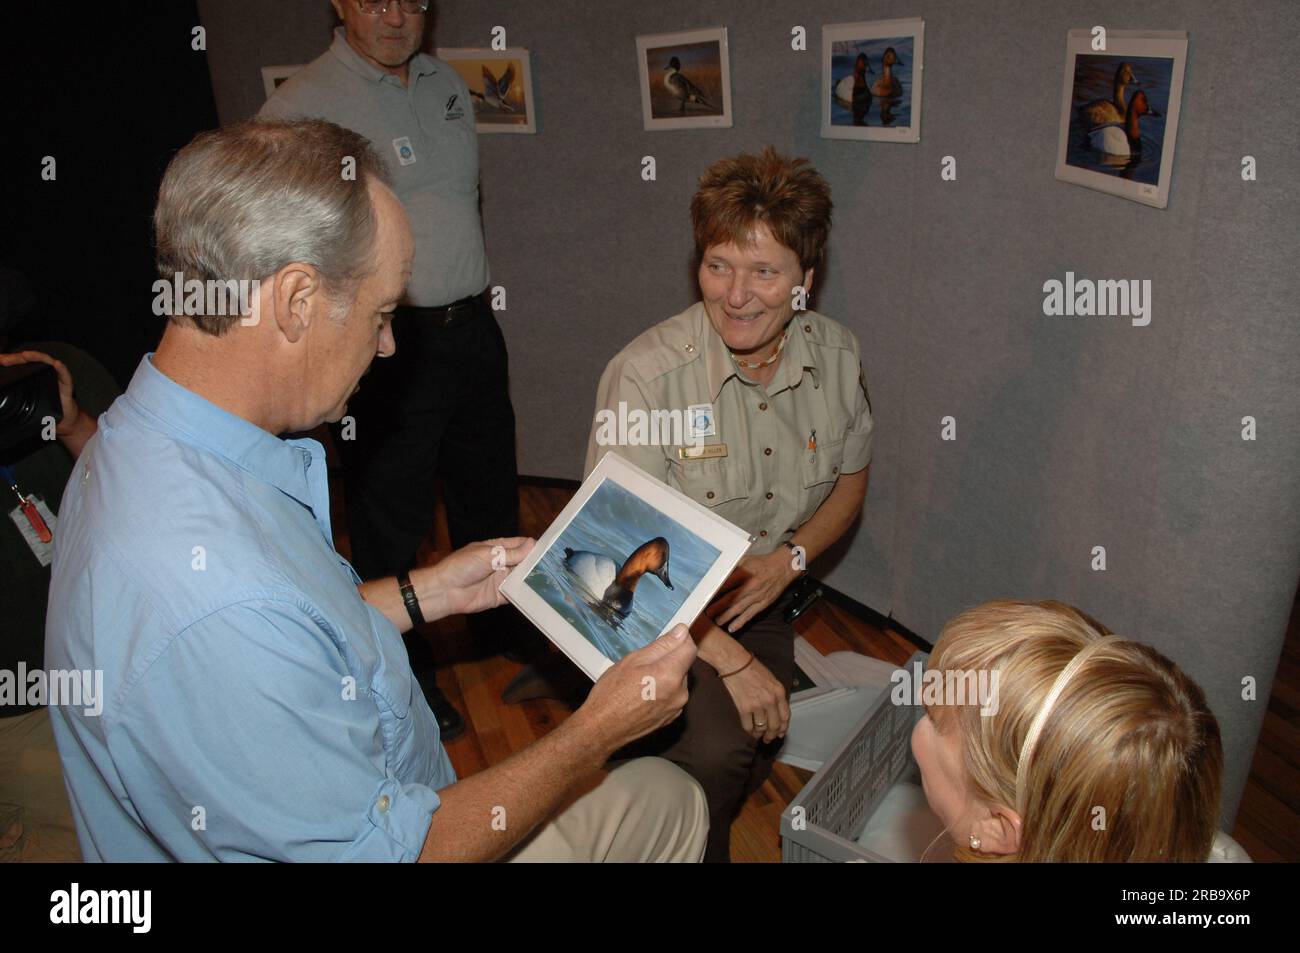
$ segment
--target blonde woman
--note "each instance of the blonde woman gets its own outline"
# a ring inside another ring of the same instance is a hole
[[[1057,603],[990,602],[960,614],[945,626],[930,659],[930,669],[948,673],[999,671],[997,705],[934,705],[917,725],[911,739],[927,799],[955,844],[957,860],[1201,862],[1229,849],[1215,842],[1219,816],[1222,755],[1219,728],[1200,688],[1170,661],[1149,646],[1118,637],[1071,608]]]

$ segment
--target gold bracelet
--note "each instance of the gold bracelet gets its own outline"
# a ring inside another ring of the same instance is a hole
[[[739,668],[734,671],[724,675],[720,675],[720,679],[725,679],[735,675],[747,668],[754,661],[755,657],[753,653],[749,653],[749,658],[747,662]]]

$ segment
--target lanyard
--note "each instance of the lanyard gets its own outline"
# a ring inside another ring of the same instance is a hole
[[[19,502],[19,507],[33,531],[42,543],[48,543],[52,541],[52,533],[31,497],[26,495],[22,492],[12,471],[8,466],[0,465],[0,475],[14,492]]]

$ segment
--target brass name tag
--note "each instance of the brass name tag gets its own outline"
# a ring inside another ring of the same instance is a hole
[[[718,458],[728,456],[727,444],[706,445],[680,448],[678,451],[679,459],[688,460]]]

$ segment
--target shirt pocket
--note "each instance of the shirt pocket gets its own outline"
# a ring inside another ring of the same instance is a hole
[[[743,461],[737,458],[722,458],[711,460],[692,460],[670,459],[671,477],[670,483],[693,500],[710,508],[715,508],[729,502],[748,498],[751,492],[748,470]]]
[[[830,494],[841,471],[846,440],[841,437],[833,442],[820,443],[816,452],[805,451],[801,465],[801,474],[804,498],[799,520],[800,524],[807,521]]]

